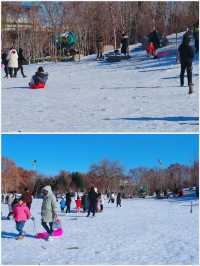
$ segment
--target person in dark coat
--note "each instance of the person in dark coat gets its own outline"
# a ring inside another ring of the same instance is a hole
[[[18,55],[18,66],[17,73],[20,69],[21,71],[21,73],[24,78],[26,77],[24,73],[23,66],[25,64],[27,64],[27,61],[24,57],[23,53],[23,49],[21,48],[19,48]]]
[[[199,22],[198,22],[194,24],[193,27],[193,35],[195,42],[195,52],[198,53],[199,51]]]
[[[87,212],[85,211],[88,210],[88,197],[87,193],[84,193],[81,199],[83,210],[83,212]]]
[[[94,187],[91,187],[91,188],[88,194],[89,205],[87,217],[89,217],[91,212],[93,213],[93,216],[95,216],[97,206],[97,202],[98,194],[95,190]]]
[[[103,47],[104,49],[103,41],[103,37],[101,33],[97,33],[96,36],[96,41],[97,55],[97,59],[102,59],[103,57]]]
[[[8,78],[8,65],[7,54],[6,49],[2,54],[1,58],[2,60],[2,64],[4,65],[5,77],[6,78]]]
[[[121,193],[118,193],[117,195],[116,204],[117,202],[117,207],[120,206],[121,208]]]
[[[121,49],[121,53],[125,55],[125,57],[128,53],[128,49],[129,43],[128,45],[129,42],[128,35],[124,33],[122,35],[121,42],[122,46]]]
[[[70,212],[68,213],[72,212],[71,211],[70,207],[71,209],[71,194],[72,193],[68,192],[66,194],[66,207],[67,205],[66,213]]]
[[[29,209],[30,210],[31,209],[32,199],[32,195],[28,188],[25,188],[23,195],[22,193],[22,197],[23,203],[24,201]]]
[[[47,80],[48,78],[48,73],[45,73],[43,67],[39,67],[37,71],[33,77],[32,78],[30,83],[29,84],[30,87],[37,88],[44,88]]]
[[[158,33],[156,29],[155,29],[149,34],[148,38],[149,36],[149,42],[153,42],[154,45],[157,50],[160,46],[160,41]]]
[[[180,85],[183,86],[184,86],[184,77],[185,69],[187,72],[188,83],[189,89],[189,94],[193,93],[192,92],[192,63],[194,55],[192,47],[189,45],[190,39],[188,36],[189,35],[184,35],[183,38],[182,44],[178,47],[180,61],[181,65],[180,80]]]

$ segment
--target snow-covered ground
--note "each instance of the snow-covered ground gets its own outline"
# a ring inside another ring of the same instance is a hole
[[[28,235],[23,241],[15,241],[16,233],[14,221],[2,220],[2,264],[11,265],[16,264],[20,265],[29,264],[122,264],[149,264],[153,265],[164,264],[186,265],[190,264],[194,265],[199,263],[198,252],[198,201],[193,201],[193,210],[191,214],[190,209],[190,201],[159,200],[149,199],[131,199],[122,201],[122,208],[118,208],[113,204],[106,204],[103,212],[98,214],[93,218],[88,218],[82,213],[77,217],[75,213],[68,214],[61,217],[64,233],[64,237],[55,239],[51,242],[34,238],[34,230],[33,223],[30,219],[25,226],[25,230]],[[40,225],[40,216],[41,200],[33,200],[32,213],[36,220],[36,231],[39,232],[43,231]],[[2,205],[2,214],[4,217],[7,213],[7,205]]]
[[[132,58],[130,60],[113,63],[95,61],[95,55],[89,56],[78,62],[54,63],[49,63],[43,64],[44,68],[49,74],[49,79],[47,83],[47,88],[43,90],[34,90],[28,89],[27,84],[39,65],[29,65],[24,67],[27,78],[22,78],[20,72],[17,79],[2,79],[2,126],[3,132],[25,132],[58,131],[62,132],[77,131],[91,131],[95,132],[100,131],[119,131],[128,132],[133,131],[137,132],[164,131],[176,132],[185,131],[193,132],[198,130],[198,99],[199,77],[198,58],[196,57],[193,66],[193,72],[194,94],[188,95],[187,79],[185,81],[185,87],[179,87],[179,81],[180,65],[176,63],[175,35],[171,35],[169,39],[170,43],[167,47],[159,49],[159,53],[165,51],[165,56],[161,55],[160,59],[153,60],[148,58],[145,51],[141,49],[141,45],[139,44],[132,46],[131,53]],[[179,42],[180,44],[182,34],[179,34]]]

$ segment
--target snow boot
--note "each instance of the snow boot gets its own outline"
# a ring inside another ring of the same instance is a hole
[[[23,237],[25,236],[21,235],[17,237],[16,240],[23,240],[25,238]]]
[[[193,92],[193,85],[191,84],[189,84],[189,90],[188,94],[192,94]]]

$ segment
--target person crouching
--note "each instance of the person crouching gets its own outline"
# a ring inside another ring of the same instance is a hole
[[[48,77],[48,73],[45,73],[43,67],[39,67],[37,71],[33,77],[32,78],[29,84],[29,86],[33,89],[38,89],[45,88],[45,85],[47,81]]]
[[[24,233],[23,229],[26,222],[31,216],[30,210],[29,209],[26,205],[26,204],[21,197],[18,201],[18,202],[13,210],[13,216],[15,220],[16,224],[16,228],[19,233],[17,240],[21,240],[24,239]]]

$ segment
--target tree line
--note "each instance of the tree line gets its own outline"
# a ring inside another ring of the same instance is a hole
[[[119,161],[115,161],[103,160],[97,163],[91,164],[91,165],[87,173],[76,172],[72,172],[65,170],[61,170],[56,176],[48,176],[42,175],[36,171],[25,169],[16,165],[14,161],[4,157],[2,159],[2,192],[8,192],[12,191],[23,192],[25,187],[28,187],[36,195],[40,194],[42,188],[46,185],[51,185],[53,189],[56,193],[64,193],[70,190],[73,191],[86,191],[92,186],[98,187],[96,188],[103,193],[110,192],[120,192],[127,196],[134,196],[139,195],[141,191],[147,195],[152,195],[159,192],[160,193],[169,191],[177,193],[184,188],[189,187],[199,187],[199,162],[195,161],[191,166],[188,166],[176,163],[172,164],[165,168],[155,168],[139,167],[130,169],[127,173]]]
[[[119,1],[115,2],[107,1],[76,2],[70,1],[55,1],[51,2],[47,1],[36,2],[27,5],[23,2],[2,2],[2,32],[2,48],[8,48],[13,44],[18,48],[20,47],[24,49],[25,55],[32,59],[48,55],[52,57],[57,55],[54,35],[68,31],[72,31],[76,33],[78,37],[78,42],[75,48],[81,54],[86,55],[94,53],[96,49],[96,34],[100,32],[104,40],[104,45],[111,45],[117,49],[120,45],[120,41],[122,32],[126,32],[129,36],[130,44],[132,44],[142,40],[145,35],[152,31],[154,27],[160,32],[165,35],[176,32],[185,31],[187,27],[192,25],[198,21],[199,17],[199,6],[198,1],[178,2],[174,1],[170,2],[164,1],[155,2],[143,1],[134,2],[128,1]]]

